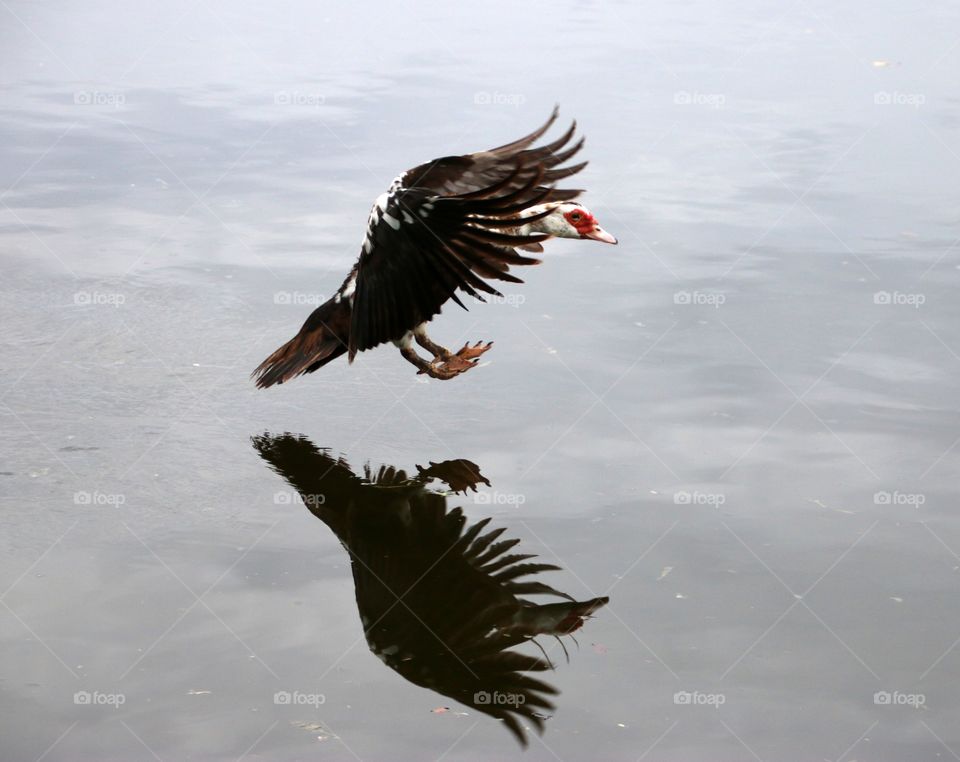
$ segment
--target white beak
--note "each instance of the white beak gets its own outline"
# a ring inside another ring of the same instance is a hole
[[[616,245],[618,241],[615,237],[598,226],[590,232],[582,235],[581,237]]]

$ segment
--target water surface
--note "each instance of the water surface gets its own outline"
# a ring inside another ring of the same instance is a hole
[[[521,755],[502,723],[408,681],[369,652],[357,608],[348,554],[256,454],[250,437],[292,431],[352,463],[407,469],[461,457],[479,465],[491,487],[450,498],[473,523],[487,518],[557,567],[548,582],[577,599],[612,598],[567,644],[570,660],[549,640],[556,709],[525,754],[527,759],[941,759],[960,754],[957,476],[960,429],[957,186],[960,157],[959,10],[953,3],[919,10],[892,3],[585,3],[442,5],[280,3],[264,8],[178,1],[156,4],[11,3],[2,8],[0,148],[2,506],[2,757],[12,759],[480,759]],[[434,156],[499,145],[539,125],[555,102],[588,134],[585,201],[621,246],[556,241],[510,303],[446,310],[433,332],[446,345],[493,338],[490,364],[450,383],[425,382],[390,348],[274,390],[256,392],[247,373],[338,285],[357,253],[370,203],[399,171]],[[324,695],[322,706],[275,704],[282,691]],[[74,703],[77,692],[122,698],[122,706]]]

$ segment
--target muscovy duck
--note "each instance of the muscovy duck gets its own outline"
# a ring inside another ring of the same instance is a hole
[[[557,141],[533,147],[559,117],[557,107],[544,125],[525,137],[490,150],[459,156],[443,157],[403,172],[373,204],[359,259],[337,292],[309,316],[297,335],[266,358],[253,372],[258,387],[265,388],[317,370],[346,352],[351,363],[358,352],[389,342],[397,344],[403,357],[430,377],[446,381],[470,369],[493,343],[467,344],[455,354],[429,339],[424,328],[449,299],[466,309],[457,293],[458,289],[484,302],[482,294],[503,296],[486,281],[524,282],[509,271],[510,265],[535,265],[541,261],[521,254],[517,250],[541,252],[541,243],[551,237],[590,239],[616,245],[617,239],[601,228],[590,211],[574,200],[582,190],[555,188],[554,183],[582,171],[587,162],[561,167],[583,147],[583,138],[570,145],[576,131],[576,121]],[[413,347],[414,340],[434,357],[428,362]]]

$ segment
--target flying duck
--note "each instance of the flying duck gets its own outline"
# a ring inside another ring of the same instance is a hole
[[[583,137],[571,145],[577,123],[550,144],[534,146],[559,117],[556,107],[545,124],[525,137],[494,149],[465,155],[443,157],[411,169],[398,176],[373,205],[358,260],[337,292],[309,316],[296,336],[267,357],[253,372],[258,387],[266,388],[320,368],[345,353],[351,363],[359,352],[393,341],[403,357],[422,373],[443,381],[471,369],[493,343],[466,344],[456,354],[434,342],[426,334],[426,325],[449,299],[465,309],[457,290],[484,302],[483,294],[502,296],[488,281],[524,282],[509,271],[511,265],[535,265],[541,261],[516,251],[542,252],[542,242],[552,237],[590,239],[616,245],[617,239],[600,227],[592,212],[574,200],[582,190],[556,188],[554,183],[582,171],[587,162],[561,166],[581,150]],[[427,361],[413,348],[414,341],[433,357]]]

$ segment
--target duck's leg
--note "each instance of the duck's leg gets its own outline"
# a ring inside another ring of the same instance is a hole
[[[426,360],[419,355],[413,346],[413,332],[408,332],[403,338],[396,342],[402,356],[409,362],[417,367],[419,374],[426,374],[439,380],[449,380],[467,368],[446,367],[446,361],[438,357],[431,362]],[[456,359],[454,355],[449,355],[451,359]]]
[[[426,374],[439,380],[448,380],[472,368],[475,364],[475,358],[489,347],[489,345],[478,351],[479,344],[473,348],[465,347],[469,352],[452,353],[448,350],[432,341],[425,333],[425,324],[421,324],[412,332],[406,334],[397,344],[403,357],[409,362],[417,367],[420,374]],[[434,358],[432,362],[426,360],[419,355],[413,346],[413,339],[422,346],[433,354]]]
[[[413,336],[417,343],[433,355],[436,360],[448,360],[453,354],[444,347],[432,341],[426,333],[426,323],[421,323],[413,330]]]
[[[434,355],[435,360],[449,361],[451,357],[456,357],[462,360],[473,360],[478,358],[492,347],[493,342],[484,343],[481,339],[472,346],[467,342],[456,354],[452,353],[444,347],[433,342],[426,333],[426,323],[422,323],[414,329],[414,337],[418,344]]]

